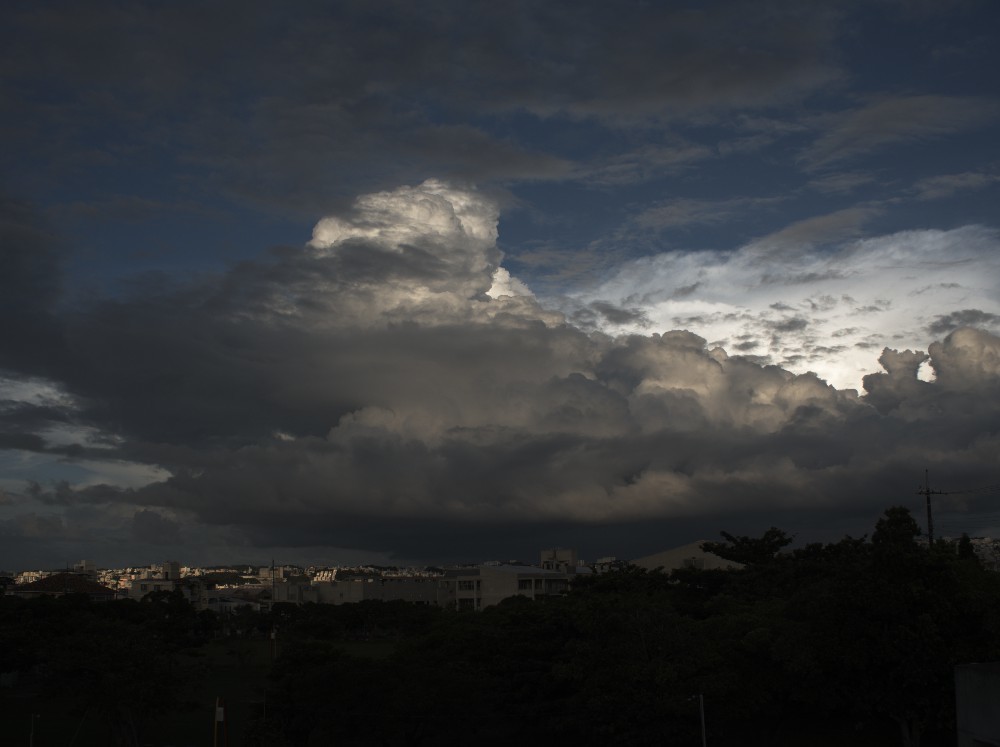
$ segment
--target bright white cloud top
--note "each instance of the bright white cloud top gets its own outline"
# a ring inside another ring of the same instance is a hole
[[[863,375],[879,370],[875,360],[883,347],[924,349],[936,338],[966,323],[1000,332],[1000,236],[994,229],[972,226],[946,231],[912,231],[818,247],[766,238],[731,252],[670,252],[628,263],[595,288],[573,296],[581,306],[598,300],[643,312],[640,321],[607,326],[613,331],[645,334],[652,330],[687,329],[732,353],[801,373],[812,371],[839,388],[861,388]]]

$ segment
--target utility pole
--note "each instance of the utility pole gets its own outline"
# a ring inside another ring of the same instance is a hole
[[[686,699],[689,702],[698,699],[699,705],[701,732],[701,741],[702,747],[707,747],[707,739],[706,724],[704,704],[704,694],[700,693],[697,695],[692,695]]]
[[[925,496],[926,504],[927,522],[927,526],[929,545],[933,547],[934,536],[934,532],[931,501],[931,495],[955,495],[1000,492],[1000,485],[991,485],[963,490],[952,491],[932,490],[929,484],[929,471],[925,469],[925,479],[923,489],[918,489],[917,494]]]
[[[933,519],[932,514],[931,495],[944,495],[949,494],[944,491],[936,490],[932,490],[929,485],[929,470],[925,469],[925,480],[923,489],[917,491],[917,495],[924,495],[926,503],[927,524],[927,528],[929,547],[933,547],[934,537]]]
[[[228,720],[226,717],[226,710],[224,698],[217,697],[213,722],[213,747],[229,747],[228,732]]]
[[[272,556],[271,567],[271,584],[270,617],[271,621],[270,640],[270,659],[272,663],[277,657],[276,627],[274,621],[275,589],[275,569],[274,560]]]
[[[700,713],[701,723],[702,743],[702,747],[707,747],[706,727],[704,705],[704,694],[700,692],[699,697]]]

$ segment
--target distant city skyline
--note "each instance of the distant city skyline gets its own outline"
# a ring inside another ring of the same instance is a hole
[[[906,505],[922,518],[918,488],[928,468],[935,487],[955,491],[1000,483],[1000,94],[999,4],[987,0],[658,3],[553,2],[502,6],[447,1],[430,6],[350,4],[304,8],[263,3],[6,3],[0,13],[0,99],[5,113],[0,183],[0,564],[183,557],[203,566],[234,558],[414,565],[572,545],[584,555],[639,556],[717,533],[757,534],[774,525],[811,542],[865,534],[888,505]],[[940,496],[940,508],[971,534],[1000,533],[1000,508],[992,495]]]

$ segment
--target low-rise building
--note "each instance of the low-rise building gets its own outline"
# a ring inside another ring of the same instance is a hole
[[[132,574],[132,579],[125,579],[123,584],[127,591],[127,598],[139,600],[149,594],[156,592],[171,592],[179,588],[183,574],[180,563],[173,561],[166,561],[160,564],[155,564],[136,574]]]
[[[294,603],[346,604],[372,600],[405,602],[449,608],[480,610],[513,596],[523,596],[534,599],[566,593],[574,576],[591,573],[591,569],[578,564],[575,550],[560,550],[542,552],[542,562],[551,564],[553,568],[508,564],[486,564],[475,567],[456,568],[433,574],[427,573],[409,575],[355,574],[338,580],[282,581],[267,585],[271,604]]]
[[[218,614],[228,614],[242,607],[248,607],[254,611],[261,611],[261,606],[258,601],[233,594],[229,589],[210,589],[200,588],[196,603],[197,610],[209,610]]]
[[[455,606],[459,609],[479,610],[497,604],[508,597],[523,596],[534,599],[562,594],[568,591],[572,578],[579,573],[588,572],[573,566],[573,573],[531,566],[514,565],[482,566],[455,576]]]
[[[568,548],[554,548],[540,551],[540,567],[546,570],[567,573],[574,573],[579,564],[576,550]]]
[[[15,578],[17,584],[22,585],[31,583],[54,574],[52,571],[47,571],[39,570],[37,571],[23,571],[17,574]]]
[[[372,577],[368,578],[358,578],[336,581],[314,582],[321,603],[341,604],[368,600],[399,601],[436,606],[444,606],[440,591],[440,577]]]
[[[173,592],[177,587],[177,581],[172,579],[152,578],[139,578],[130,582],[127,588],[126,594],[127,598],[135,600],[140,600],[149,594],[156,592]]]
[[[84,575],[93,580],[97,580],[98,572],[95,562],[90,560],[82,560],[73,566],[73,572]]]

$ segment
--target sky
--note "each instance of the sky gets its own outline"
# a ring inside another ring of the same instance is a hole
[[[865,534],[888,505],[907,505],[920,517],[925,469],[935,489],[953,492],[1000,484],[1000,157],[1000,5],[990,0],[627,2],[184,2],[12,2],[0,15],[0,568],[58,567],[87,558],[105,566],[177,560],[183,563],[409,564],[535,557],[543,547],[575,547],[583,558],[639,556],[725,532],[754,535],[776,525],[805,543]],[[1000,537],[1000,498],[965,492],[935,498],[944,528]]]

